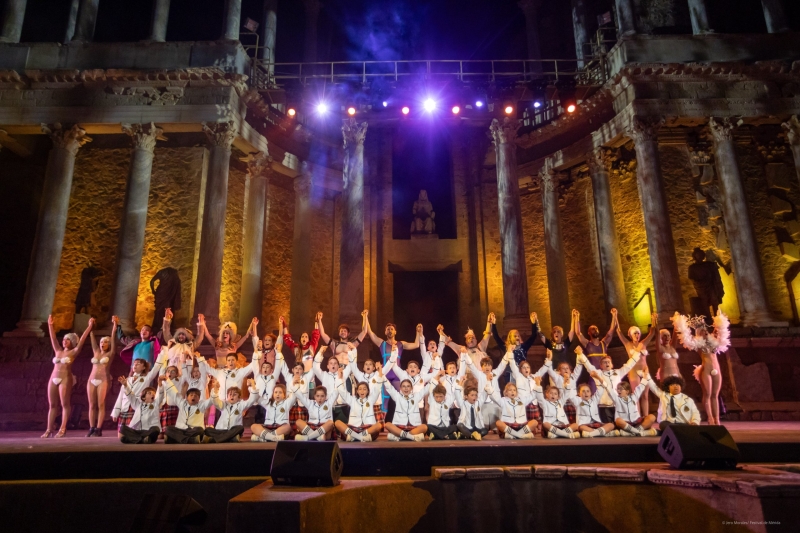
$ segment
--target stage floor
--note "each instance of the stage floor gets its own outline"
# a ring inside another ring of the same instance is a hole
[[[245,435],[246,441],[236,444],[184,445],[122,445],[111,430],[103,438],[86,438],[83,430],[70,432],[62,439],[40,439],[37,432],[0,432],[0,480],[51,479],[97,479],[163,477],[166,471],[170,477],[225,477],[268,476],[275,443],[249,443],[249,430]],[[572,440],[539,438],[527,441],[500,439],[493,433],[482,441],[389,442],[384,433],[379,440],[371,443],[339,443],[343,455],[345,476],[429,476],[433,466],[612,463],[642,463],[663,462],[657,451],[658,437],[601,438]],[[740,449],[742,462],[800,462],[800,422],[728,422],[726,426]]]

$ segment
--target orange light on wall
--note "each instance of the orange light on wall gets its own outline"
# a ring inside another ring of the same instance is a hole
[[[349,116],[353,116],[356,114],[356,110],[354,106],[353,108],[352,106],[347,109],[347,112]]]
[[[289,108],[287,111],[288,116],[293,117],[296,115],[296,110],[293,108]]]

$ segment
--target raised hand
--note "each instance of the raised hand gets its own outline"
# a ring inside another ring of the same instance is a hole
[[[248,387],[253,388],[255,388],[255,382],[253,379],[249,378],[247,381]]]
[[[124,386],[127,382],[127,379],[123,376],[119,376],[117,380],[120,384]]]
[[[536,312],[532,312],[530,315],[530,319],[532,323],[536,323],[538,321],[538,317]]]
[[[286,325],[285,317],[282,314],[279,318],[279,323],[283,326],[285,327]]]
[[[166,375],[160,375],[157,380],[160,384],[161,383],[165,382],[168,378],[168,376]]]
[[[205,327],[205,318],[203,314],[198,314],[197,323],[202,326]]]
[[[617,316],[618,312],[616,308],[612,308],[611,310],[611,314],[615,319]]]
[[[437,374],[436,379],[438,379],[445,375],[445,371],[441,369],[440,369]]]
[[[165,309],[165,314],[164,319],[167,320],[172,320],[173,316],[173,313],[170,307]]]
[[[366,308],[365,310],[363,310],[361,314],[363,317],[367,317],[369,312]]]
[[[319,352],[320,354],[324,354],[324,353],[328,348],[328,346],[324,345],[320,347]]]
[[[443,326],[442,324],[438,324],[436,330],[437,328],[437,332],[441,335],[444,335],[444,331]]]
[[[113,326],[118,326],[119,324],[119,317],[115,315],[111,318]]]
[[[353,342],[348,342],[347,345],[348,350],[351,351],[357,348],[351,343]]]
[[[96,322],[95,318],[93,317],[89,319],[87,329],[92,329],[94,326]]]
[[[595,370],[590,373],[590,376],[599,380],[603,380],[602,379],[599,373]]]
[[[549,349],[547,349],[546,352],[546,359],[551,360],[552,360],[553,355],[551,350]]]
[[[496,324],[496,316],[494,312],[490,312],[492,313],[489,313],[487,321],[492,324]]]
[[[653,313],[651,316],[652,323],[651,321],[651,323],[652,327],[655,327],[658,323],[658,315],[657,313]]]
[[[259,323],[259,319],[256,317],[254,317],[251,322],[253,326],[257,326]]]
[[[54,324],[54,320],[53,315],[49,315],[48,318],[48,324],[52,326]]]
[[[581,346],[577,346],[574,351],[574,352],[580,356],[584,353],[582,348]]]
[[[423,332],[423,328],[422,324],[417,324],[416,329],[417,334],[421,335]]]
[[[541,386],[542,377],[536,376],[534,378],[535,383],[537,386]]]

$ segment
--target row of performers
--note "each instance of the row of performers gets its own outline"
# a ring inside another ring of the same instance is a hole
[[[58,346],[50,318],[50,333],[55,353],[54,368],[48,387],[50,407],[46,437],[52,436],[60,404],[63,421],[69,420],[69,399],[74,379],[70,367],[88,336],[93,344],[92,372],[86,387],[90,402],[90,436],[101,436],[109,381],[108,369],[119,342],[124,346],[119,355],[132,366],[111,415],[119,424],[120,437],[133,426],[150,435],[154,426],[142,421],[142,413],[159,416],[158,433],[167,433],[169,427],[189,434],[171,436],[168,441],[196,441],[194,431],[205,427],[207,410],[212,412],[207,440],[215,440],[214,430],[223,431],[222,441],[238,435],[245,408],[257,405],[264,422],[253,427],[255,438],[271,440],[296,432],[298,439],[328,437],[332,430],[349,440],[367,440],[385,428],[393,438],[416,440],[438,436],[479,438],[492,428],[506,438],[527,438],[542,430],[548,437],[652,434],[656,417],[649,414],[646,390],[650,388],[661,400],[658,422],[700,423],[695,403],[681,391],[686,386],[678,370],[676,343],[699,353],[703,362],[694,372],[703,387],[705,409],[710,424],[719,424],[717,399],[722,382],[716,355],[729,347],[728,319],[718,312],[711,332],[702,317],[688,318],[676,313],[673,318],[674,334],[662,329],[657,340],[660,388],[650,379],[646,365],[647,347],[656,329],[644,337],[634,325],[623,335],[614,309],[611,327],[603,339],[596,326],[589,326],[587,338],[581,334],[580,313],[573,311],[571,328],[565,339],[562,327],[554,326],[550,339],[541,333],[535,312],[531,314],[532,334],[525,342],[517,330],[511,330],[503,340],[490,313],[482,340],[469,330],[463,346],[456,344],[438,327],[439,341],[425,342],[420,324],[413,344],[395,340],[396,326],[387,323],[384,341],[373,332],[365,310],[361,333],[352,340],[348,326],[340,326],[338,341],[326,335],[318,312],[312,334],[303,333],[296,344],[281,316],[278,336],[257,337],[258,320],[254,318],[245,337],[238,338],[234,323],[222,324],[217,340],[210,336],[201,315],[196,337],[182,327],[171,333],[172,312],[167,310],[161,334],[155,337],[146,325],[135,338],[122,337],[115,317],[111,336],[96,341],[92,333],[93,319],[80,339],[71,332]],[[365,361],[360,371],[354,361],[355,348],[368,336],[380,348],[382,362]],[[623,367],[615,369],[606,349],[615,330],[631,356]],[[534,374],[527,360],[527,351],[537,339],[548,349],[545,365]],[[496,369],[486,352],[491,336],[506,354]],[[424,364],[409,360],[404,370],[398,364],[404,350],[420,348]],[[194,352],[205,338],[215,346],[217,359],[203,359]],[[251,337],[256,351],[250,364],[236,351]],[[575,370],[566,360],[569,343],[576,335],[579,341]],[[296,363],[290,371],[281,354],[282,343],[295,350]],[[441,363],[445,344],[460,354],[456,362]],[[324,373],[321,368],[324,350],[316,351],[320,339],[332,349]],[[382,423],[388,400],[395,405],[392,423]],[[360,418],[353,404],[372,406],[372,419],[363,411]],[[500,376],[505,372],[511,378],[500,396]],[[432,406],[447,407],[448,415],[437,417]],[[255,377],[243,391],[244,379],[253,373]],[[583,371],[592,378],[580,384]],[[65,421],[56,436],[65,435]],[[217,369],[216,360],[224,361],[224,367]],[[215,391],[223,390],[224,402]],[[157,377],[160,386],[150,388]]]

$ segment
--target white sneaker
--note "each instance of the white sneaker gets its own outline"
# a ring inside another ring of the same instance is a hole
[[[569,434],[569,438],[574,439],[576,439],[581,438],[581,437],[580,433],[573,431],[569,431],[568,434]]]
[[[347,434],[345,437],[346,442],[352,442],[356,440],[351,435]]]
[[[391,433],[389,433],[387,437],[387,440],[392,441],[400,441],[401,439],[395,435]]]
[[[582,431],[581,433],[581,437],[586,438],[591,438],[594,436],[588,431]]]
[[[411,435],[413,441],[417,442],[421,442],[424,441],[424,437],[425,437],[423,433],[419,433],[421,434]]]
[[[617,429],[610,431],[605,434],[605,437],[620,437],[620,431]]]
[[[252,435],[251,436],[251,442],[261,442],[259,435],[254,434]]]
[[[550,431],[547,432],[547,437],[553,439],[557,438],[557,435],[554,433]]]
[[[534,434],[531,432],[520,432],[520,439],[529,440],[527,439],[532,439],[534,438]]]
[[[275,435],[275,440],[277,441],[284,440],[284,435],[282,434],[278,435]]]
[[[373,440],[371,434],[367,432],[364,432],[362,439],[361,438],[362,442],[369,442]]]
[[[643,430],[640,435],[641,436],[645,437],[654,436],[658,436],[658,431],[654,429],[649,429],[647,430]]]
[[[305,435],[300,434],[296,435],[294,440],[299,441],[307,441],[309,440],[307,436]]]

